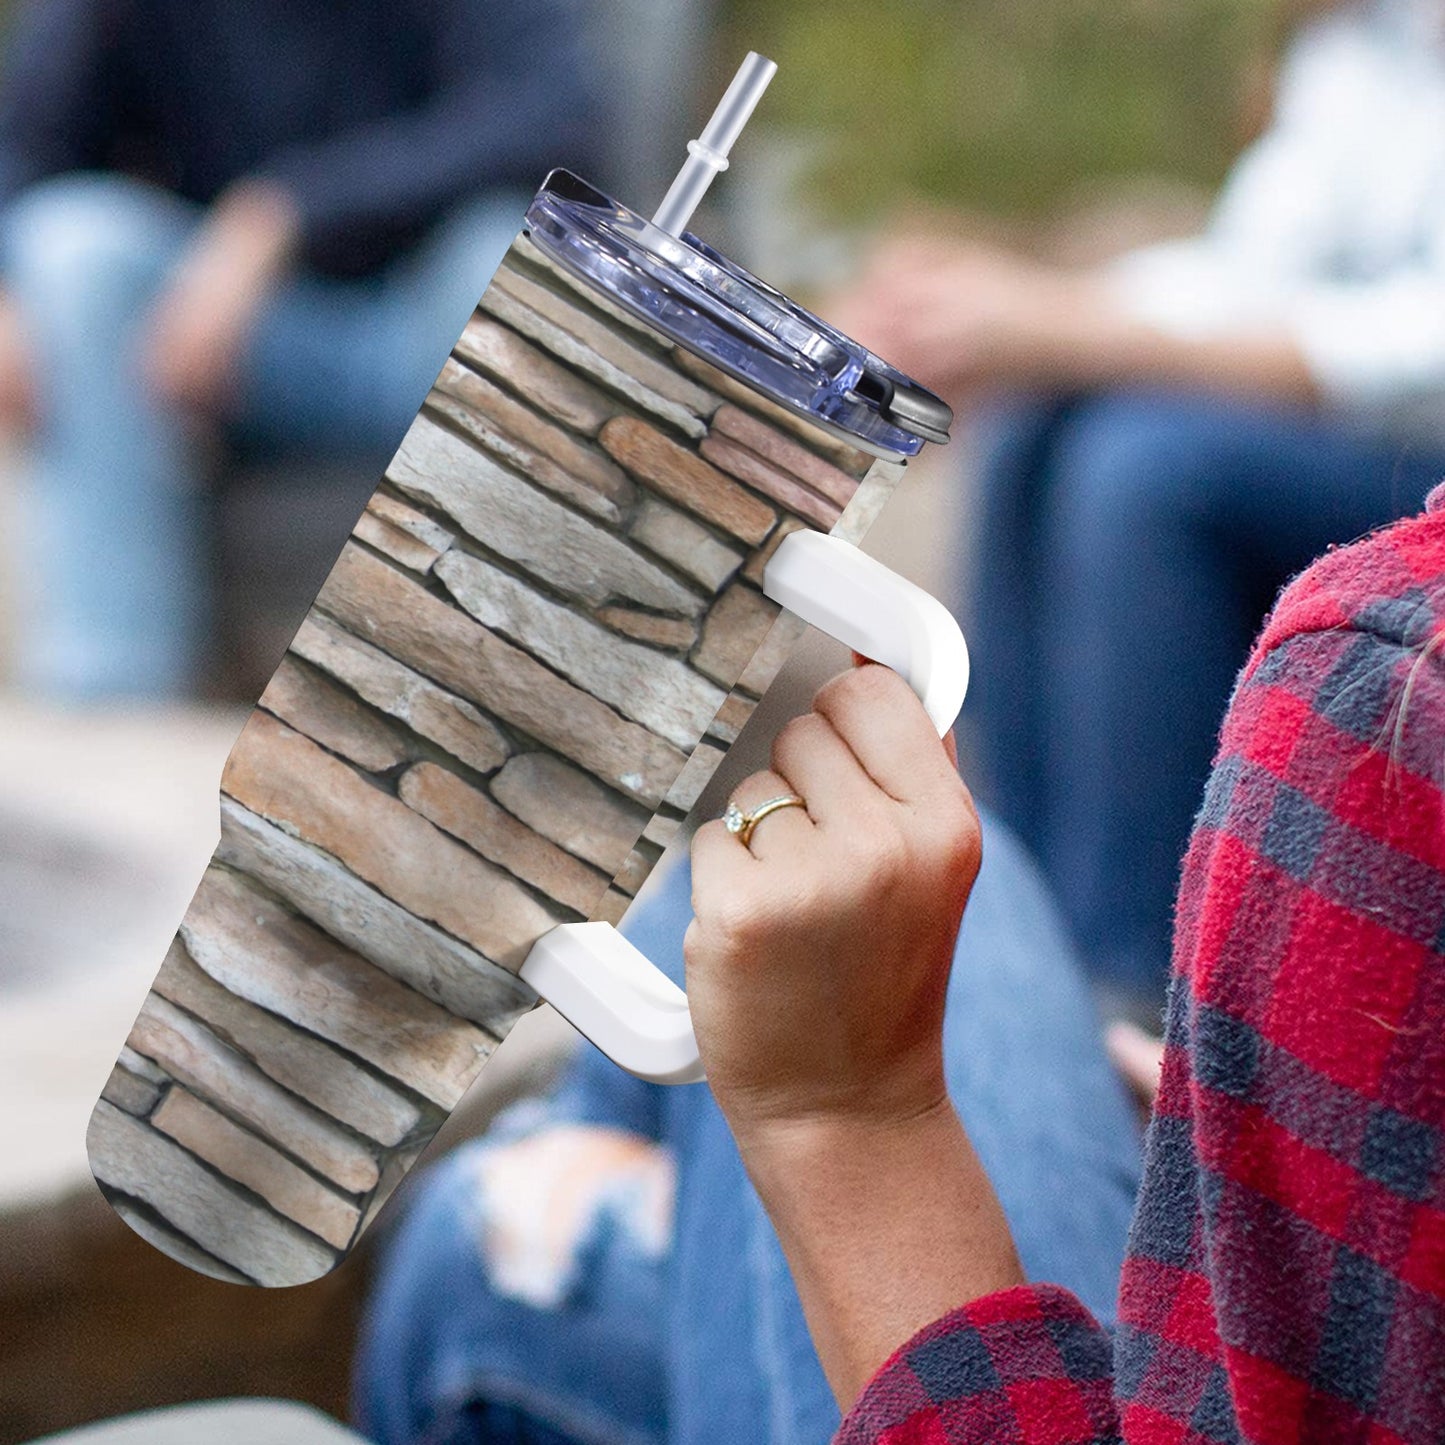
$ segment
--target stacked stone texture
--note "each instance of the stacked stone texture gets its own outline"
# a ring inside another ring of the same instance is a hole
[[[560,922],[621,917],[801,630],[761,593],[762,568],[783,535],[803,525],[860,536],[899,474],[784,413],[581,289],[519,239],[486,293],[232,752],[222,781],[221,842],[97,1106],[88,1137],[93,1171],[113,1204],[138,1231],[183,1262],[225,1278],[282,1286],[320,1276],[345,1252],[534,996],[514,975],[536,939]]]

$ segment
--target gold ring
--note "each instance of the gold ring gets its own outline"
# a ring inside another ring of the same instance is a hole
[[[744,846],[748,845],[754,830],[758,823],[769,814],[784,808],[796,806],[806,808],[805,800],[794,794],[775,797],[767,800],[748,812],[744,812],[735,802],[729,804],[723,816],[724,825],[727,831],[737,836]]]

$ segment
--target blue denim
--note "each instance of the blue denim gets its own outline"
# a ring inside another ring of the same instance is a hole
[[[638,1082],[584,1046],[555,1098],[514,1108],[486,1139],[461,1147],[421,1180],[386,1249],[366,1317],[355,1377],[355,1411],[361,1429],[381,1445],[564,1441],[582,1445],[819,1445],[836,1430],[840,1416],[817,1360],[780,1247],[706,1086],[666,1089]],[[1103,1319],[1110,1320],[1138,1177],[1139,1135],[1134,1116],[1102,1051],[1091,1003],[1054,909],[1035,869],[1005,829],[986,821],[985,861],[960,934],[944,1025],[948,1085],[1002,1200],[1028,1273],[1072,1287]],[[488,1208],[476,1187],[478,1159],[510,1140],[559,1121],[591,1123],[661,1142],[677,1162],[676,1214],[671,1248],[660,1253],[642,1244],[623,1204],[601,1211],[579,1249],[565,1298],[547,1307],[524,1303],[498,1288],[480,1242]],[[654,960],[681,979],[681,939],[690,916],[688,871],[681,866],[660,877],[625,919],[625,930]]]
[[[1427,490],[1445,475],[1445,454],[1367,439],[1322,415],[1212,397],[1141,391],[1068,398],[1022,398],[995,410],[980,430],[976,556],[955,609],[964,619],[975,669],[968,704],[979,752],[970,779],[1039,860],[1094,979],[1157,1016],[1167,975],[1173,902],[1183,853],[1234,678],[1279,587],[1325,549],[1420,508]]]
[[[150,306],[204,218],[201,209],[143,183],[113,174],[72,174],[35,184],[0,216],[0,271],[30,333],[42,409],[20,535],[41,588],[16,636],[18,682],[28,689],[63,698],[176,695],[189,689],[208,635],[208,517],[203,440],[189,421],[151,395],[138,372],[137,343]],[[348,282],[301,275],[285,283],[265,304],[243,357],[230,439],[244,452],[353,461],[365,483],[358,509],[399,441],[522,219],[526,196],[500,192],[459,210],[419,250],[374,277]]]

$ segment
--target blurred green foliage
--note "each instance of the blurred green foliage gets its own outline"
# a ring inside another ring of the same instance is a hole
[[[1218,180],[1268,103],[1263,82],[1277,50],[1286,0],[724,0],[724,25],[730,62],[751,46],[777,59],[786,76],[765,101],[769,122],[817,138],[818,160],[806,183],[812,199],[826,212],[867,218],[906,195],[1024,218],[1043,212],[1093,183],[1141,173],[1209,184]]]

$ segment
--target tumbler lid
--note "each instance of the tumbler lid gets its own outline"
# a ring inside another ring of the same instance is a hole
[[[940,398],[721,254],[689,231],[676,238],[570,172],[559,168],[550,173],[526,214],[526,228],[534,243],[550,258],[679,345],[760,392],[765,397],[869,453],[889,457],[916,456],[926,442],[947,442],[952,409]]]

